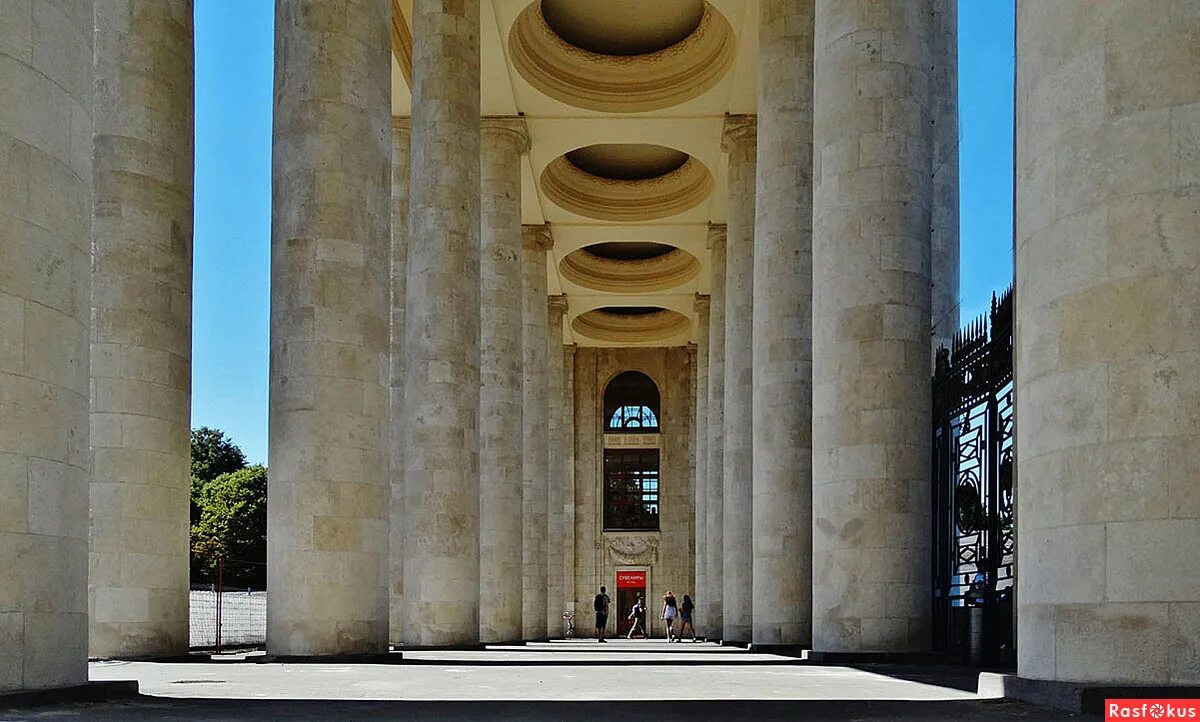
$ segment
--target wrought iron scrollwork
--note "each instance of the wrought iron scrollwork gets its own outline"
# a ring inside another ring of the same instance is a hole
[[[933,383],[933,558],[935,649],[962,653],[965,648],[970,607],[982,607],[984,654],[988,663],[1006,663],[1015,658],[1012,610],[1013,606],[1015,546],[1013,413],[1012,288],[993,298],[991,310],[956,333],[950,349],[938,350]]]

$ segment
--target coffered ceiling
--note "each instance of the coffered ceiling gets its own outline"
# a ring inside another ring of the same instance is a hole
[[[550,294],[566,294],[568,303],[564,342],[587,346],[653,346],[685,344],[695,339],[694,294],[709,292],[708,225],[725,223],[726,162],[720,148],[723,115],[756,112],[757,1],[750,0],[481,0],[482,114],[525,116],[532,145],[522,167],[522,222],[528,224],[550,223],[555,243],[548,266]],[[409,115],[410,36],[412,0],[393,0],[393,115]]]

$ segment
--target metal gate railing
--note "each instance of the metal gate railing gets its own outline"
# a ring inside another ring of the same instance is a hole
[[[1012,287],[992,301],[991,311],[956,333],[950,349],[939,349],[933,383],[933,529],[933,581],[934,647],[976,665],[1005,666],[1015,665],[1014,604],[1015,583],[1014,450],[1012,311]]]

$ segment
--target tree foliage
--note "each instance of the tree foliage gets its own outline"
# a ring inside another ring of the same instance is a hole
[[[245,586],[259,588],[265,588],[267,481],[267,469],[261,465],[252,465],[217,477],[201,485],[196,503],[200,510],[199,519],[192,525],[191,534],[194,579],[197,573],[206,580],[215,580],[217,560],[224,559],[224,585],[231,587]]]
[[[223,474],[234,472],[246,467],[245,454],[222,431],[206,427],[191,430],[191,476],[203,482],[208,482]]]

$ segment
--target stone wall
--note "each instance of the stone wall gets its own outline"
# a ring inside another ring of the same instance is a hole
[[[694,397],[692,355],[688,348],[579,348],[574,356],[575,452],[575,600],[577,634],[593,632],[592,599],[601,584],[606,585],[615,605],[616,569],[647,569],[647,596],[652,605],[650,621],[658,620],[661,593],[670,588],[681,600],[683,594],[694,595],[693,455],[691,451]],[[660,387],[660,530],[656,532],[605,532],[603,528],[603,392],[610,380],[623,371],[644,372]],[[616,629],[615,608],[610,616],[609,633]],[[657,634],[662,634],[661,622],[654,627]]]

